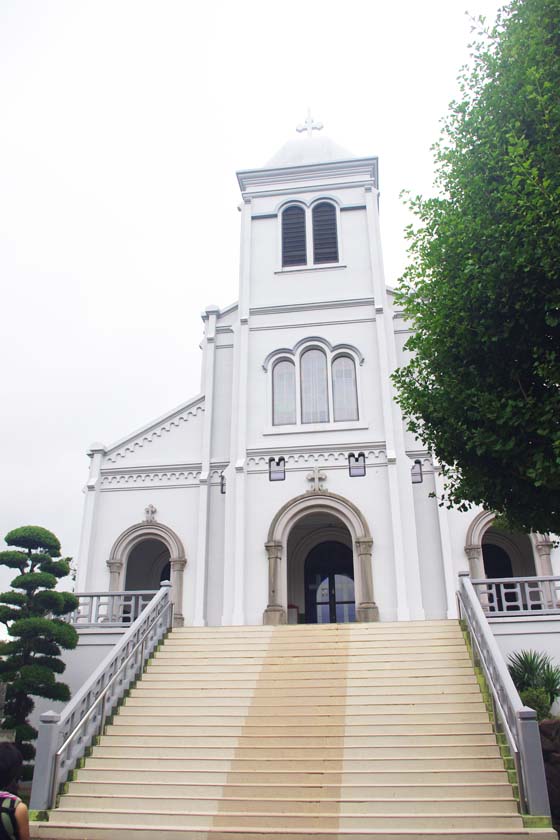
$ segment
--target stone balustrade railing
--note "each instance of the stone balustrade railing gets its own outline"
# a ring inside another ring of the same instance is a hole
[[[155,595],[158,590],[146,590],[144,591],[123,591],[74,593],[79,601],[78,608],[63,618],[78,629],[94,627],[113,628],[129,627],[135,621]]]
[[[482,607],[488,617],[513,617],[521,615],[545,615],[556,614],[560,616],[560,576],[531,576],[531,577],[493,578],[475,579],[471,581]]]

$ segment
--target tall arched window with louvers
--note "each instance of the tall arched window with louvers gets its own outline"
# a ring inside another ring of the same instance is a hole
[[[313,237],[313,260],[315,264],[326,263],[333,263],[338,262],[339,257],[338,250],[336,207],[329,202],[321,202],[313,206],[312,213]]]
[[[282,214],[282,267],[305,265],[307,262],[306,231],[306,214],[304,208],[298,205],[291,205],[284,210]]]

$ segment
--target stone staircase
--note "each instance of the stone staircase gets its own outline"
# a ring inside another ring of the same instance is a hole
[[[382,838],[386,840],[510,840],[534,837],[557,840],[552,830],[524,828],[457,621],[427,622],[269,627],[188,628],[174,629],[65,793],[47,823],[35,823],[31,836],[48,840],[139,840],[155,836],[171,840],[346,840],[353,838]]]

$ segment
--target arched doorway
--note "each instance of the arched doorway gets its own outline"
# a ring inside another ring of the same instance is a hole
[[[268,605],[263,616],[264,624],[307,622],[338,620],[377,621],[380,615],[373,596],[372,563],[372,541],[366,521],[355,505],[343,497],[327,492],[314,491],[292,499],[279,510],[270,526],[266,548],[268,557],[269,587]],[[326,590],[326,600],[322,602],[316,600]],[[312,587],[316,586],[315,595],[311,595]]]
[[[136,544],[130,552],[126,564],[126,571],[124,589],[128,591],[151,590],[157,589],[160,585],[161,581],[170,579],[170,553],[166,545],[160,539],[148,538]]]
[[[339,542],[329,541],[320,543],[310,551],[305,561],[304,576],[305,604],[305,622],[309,624],[336,623],[347,623],[355,621],[355,594],[353,560],[351,549]]]
[[[155,521],[145,521],[131,526],[122,533],[114,543],[107,563],[110,574],[109,591],[128,590],[157,590],[163,580],[170,580],[172,587],[171,593],[174,606],[174,626],[182,626],[184,622],[183,613],[183,573],[187,563],[182,542],[176,533],[167,526]]]

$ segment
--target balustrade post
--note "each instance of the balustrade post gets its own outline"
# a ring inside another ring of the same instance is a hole
[[[56,762],[55,758],[58,747],[60,714],[51,711],[41,714],[40,719],[36,749],[34,776],[30,804],[30,808],[34,810],[45,810],[50,808],[56,792],[54,788],[56,781],[53,777]]]
[[[533,709],[525,707],[517,711],[517,729],[519,741],[519,748],[523,778],[523,783],[528,813],[535,816],[543,816],[550,817],[550,809],[540,736],[536,713]]]

